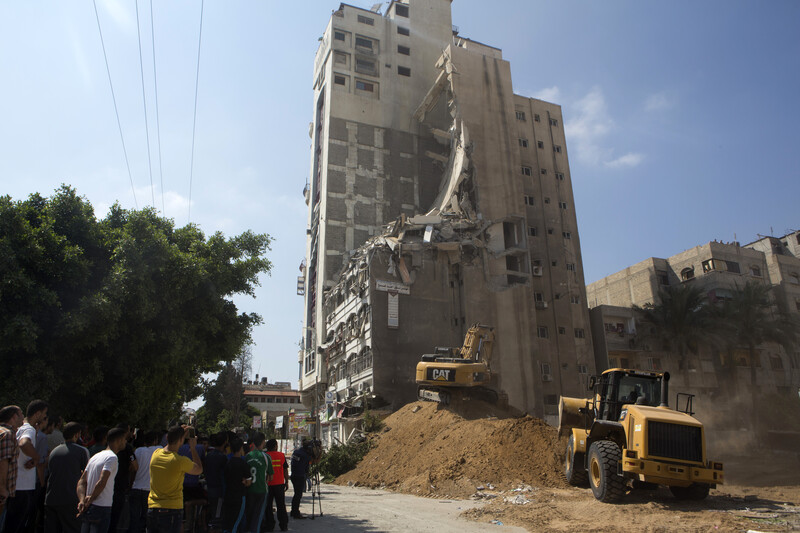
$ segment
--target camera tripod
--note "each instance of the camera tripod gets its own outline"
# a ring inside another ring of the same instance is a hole
[[[311,486],[312,508],[312,513],[310,518],[313,520],[315,519],[315,508],[316,502],[318,502],[319,508],[319,516],[322,517],[324,516],[322,509],[321,500],[321,486],[319,472],[313,472],[311,479]]]

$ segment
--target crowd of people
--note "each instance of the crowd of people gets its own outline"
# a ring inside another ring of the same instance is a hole
[[[242,436],[229,432],[220,432],[206,437],[197,435],[194,428],[184,425],[175,425],[166,430],[144,432],[123,423],[112,428],[99,426],[90,433],[86,425],[76,422],[63,423],[60,417],[48,412],[48,403],[34,399],[24,411],[14,404],[0,409],[0,533],[116,533],[122,529],[132,533],[171,533],[194,532],[257,533],[274,530],[276,525],[283,531],[288,530],[289,518],[303,519],[299,504],[309,481],[310,466],[315,456],[311,443],[304,440],[291,456],[291,470],[284,454],[278,450],[278,442],[259,432]],[[286,509],[285,496],[291,480],[294,492],[289,514]]]

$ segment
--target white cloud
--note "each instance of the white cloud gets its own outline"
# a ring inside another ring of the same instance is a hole
[[[560,98],[560,90],[558,86],[554,86],[549,88],[545,88],[533,93],[532,97],[538,99],[550,102],[557,102]]]
[[[626,168],[635,167],[643,161],[645,155],[636,153],[629,153],[614,159],[614,148],[608,145],[608,136],[615,128],[615,123],[609,114],[602,88],[595,86],[586,95],[571,106],[576,116],[565,123],[565,130],[567,138],[574,147],[573,151],[580,162],[589,165],[603,165],[609,168]]]
[[[661,92],[650,95],[645,101],[645,111],[657,111],[667,109],[672,107],[673,103],[664,92]]]
[[[104,11],[109,15],[119,29],[123,30],[128,33],[132,33],[136,30],[135,19],[135,14],[133,14],[125,7],[125,3],[117,0],[101,0],[101,4]],[[101,19],[101,26],[104,26],[102,18]]]
[[[644,159],[644,155],[639,153],[629,153],[612,160],[604,163],[606,167],[613,168],[623,168],[627,167],[630,168],[638,166]]]
[[[85,88],[91,88],[92,84],[92,80],[91,69],[89,68],[89,64],[81,39],[73,24],[69,24],[67,31],[69,35],[69,41],[71,46],[75,64],[84,84]]]

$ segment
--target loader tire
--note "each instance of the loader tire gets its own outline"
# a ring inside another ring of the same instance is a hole
[[[565,474],[567,482],[572,486],[581,487],[586,487],[588,484],[588,475],[585,468],[584,452],[575,452],[575,442],[574,435],[571,434],[566,451],[565,464]]]
[[[601,440],[591,444],[588,457],[589,466],[588,470],[589,484],[596,499],[605,503],[612,503],[617,501],[625,494],[625,479],[618,474],[618,465],[621,460],[621,449],[615,442],[608,440]]]
[[[703,484],[695,483],[687,487],[671,486],[669,487],[671,492],[676,499],[683,500],[704,500],[709,494],[710,486]]]

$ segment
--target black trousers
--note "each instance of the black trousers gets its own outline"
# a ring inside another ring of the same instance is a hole
[[[268,532],[274,530],[275,522],[275,517],[272,509],[273,501],[277,509],[277,515],[278,523],[281,529],[285,529],[288,524],[288,517],[285,502],[285,485],[282,484],[278,485],[272,485],[268,487],[266,507],[266,527]]]
[[[81,520],[76,516],[77,512],[77,503],[72,505],[45,505],[45,516],[44,529],[45,533],[79,533],[81,529]]]
[[[291,504],[291,513],[293,516],[300,513],[299,508],[302,496],[305,490],[306,485],[305,478],[298,478],[292,477],[291,480],[293,488],[294,493]]]

